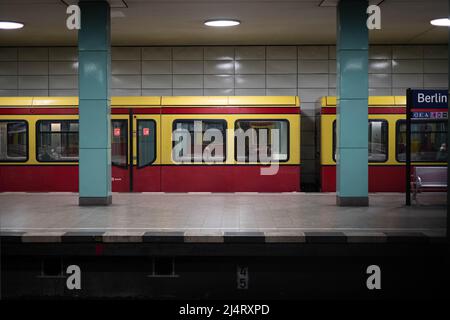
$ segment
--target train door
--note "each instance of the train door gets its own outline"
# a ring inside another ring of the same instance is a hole
[[[143,114],[141,115],[133,115],[133,152],[133,168],[131,177],[132,181],[132,191],[137,192],[157,192],[161,191],[161,171],[159,155],[159,151],[160,146],[158,142],[160,139],[160,114]]]
[[[129,156],[130,152],[129,135],[129,122],[128,115],[113,115],[111,122],[111,160],[112,166],[111,170],[112,180],[112,192],[126,192],[130,191],[130,175]]]

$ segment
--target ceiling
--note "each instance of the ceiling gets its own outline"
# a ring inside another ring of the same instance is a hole
[[[335,43],[336,33],[336,6],[318,6],[324,0],[111,0],[112,10],[112,45],[244,45],[326,44]],[[76,45],[77,32],[67,30],[65,25],[67,4],[76,3],[76,0],[0,0],[0,20],[11,20],[25,22],[24,29],[11,31],[0,30],[0,45],[22,46],[33,45]],[[448,43],[448,28],[430,26],[430,19],[448,16],[448,0],[380,0],[382,29],[370,31],[370,43],[399,43],[403,44]],[[203,26],[203,20],[221,17],[240,19],[242,24],[236,27],[219,29]],[[326,0],[326,4],[332,4],[337,0]]]

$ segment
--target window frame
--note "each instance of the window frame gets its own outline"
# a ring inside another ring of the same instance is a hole
[[[368,119],[368,126],[370,121],[375,122],[377,121],[388,124],[387,125],[386,146],[387,150],[386,157],[384,161],[380,161],[370,160],[368,158],[368,163],[385,163],[389,161],[389,121],[386,119],[380,119],[378,118],[374,119],[370,118],[372,119]],[[336,119],[334,119],[332,125],[332,159],[336,164],[336,155],[335,157],[336,151]]]
[[[242,118],[234,120],[233,132],[234,138],[233,136],[234,146],[234,161],[239,164],[252,164],[254,163],[249,161],[241,162],[243,161],[238,161],[237,156],[237,149],[236,138],[235,134],[237,122],[240,121],[273,121],[286,122],[287,124],[287,157],[285,160],[281,160],[283,161],[278,160],[278,163],[285,163],[290,161],[290,141],[291,143],[290,136],[290,120],[285,118],[281,119],[277,119],[269,118],[271,119],[251,118]],[[257,164],[261,164],[260,159],[259,161],[259,156],[258,154]]]
[[[403,119],[400,119],[396,121],[395,142],[395,157],[396,161],[403,164],[406,163],[406,159],[402,161],[398,159],[398,138],[400,131],[400,125],[404,123],[406,125],[407,120]],[[449,120],[445,119],[419,119],[415,120],[411,119],[411,124],[415,123],[426,122],[446,123]],[[419,161],[421,160],[412,160],[411,158],[411,163],[437,163],[441,164],[443,163],[447,163],[447,161],[439,161],[435,160],[431,161],[425,160]],[[447,126],[447,136],[448,134],[448,124]],[[405,131],[405,136],[406,134],[406,129]],[[448,142],[447,140],[447,144],[448,146]]]
[[[76,160],[49,160],[45,161],[39,160],[39,146],[41,145],[38,145],[39,139],[39,134],[41,133],[40,128],[40,124],[43,122],[77,122],[79,126],[79,119],[65,119],[61,120],[57,119],[45,119],[43,120],[38,120],[36,121],[35,134],[36,134],[35,141],[36,139],[35,144],[36,148],[35,153],[36,161],[42,163],[79,163],[79,152],[78,153],[78,159]],[[79,129],[77,132],[78,136],[79,134]],[[78,150],[79,150],[79,146],[78,145]]]
[[[158,129],[157,126],[157,122],[153,119],[136,119],[136,127],[137,131],[136,138],[136,145],[137,159],[136,165],[137,169],[146,168],[144,167],[150,166],[156,161],[157,157],[157,142],[158,144],[157,137],[158,137],[157,133]],[[139,154],[140,150],[139,145],[139,122],[142,121],[152,121],[155,127],[155,133],[154,154],[154,159],[150,163],[141,166],[139,162]]]
[[[129,139],[130,141],[129,134],[129,128],[128,119],[111,119],[111,135],[113,135],[113,131],[112,124],[113,121],[121,121],[125,122],[126,126],[126,131],[125,129],[126,135],[126,154],[125,165],[114,164],[112,160],[112,146],[111,149],[111,166],[127,169],[129,165]],[[111,143],[112,145],[112,141],[111,139]]]
[[[9,120],[0,120],[0,122],[20,122],[25,123],[26,129],[26,138],[27,136],[26,143],[26,155],[25,159],[21,160],[0,160],[1,163],[10,163],[8,162],[17,163],[21,163],[28,162],[29,160],[29,143],[30,145],[29,136],[29,124],[27,120],[19,120],[13,119]]]
[[[171,138],[172,142],[171,159],[174,163],[182,165],[205,164],[205,163],[210,164],[226,163],[227,161],[227,153],[228,147],[227,143],[228,133],[228,124],[227,120],[222,118],[218,119],[193,118],[180,119],[178,118],[179,119],[175,119],[172,121],[172,125]],[[172,151],[175,145],[174,146],[175,141],[172,140],[175,127],[175,124],[180,121],[207,121],[223,123],[225,124],[224,131],[224,141],[223,139],[224,149],[223,160],[221,161],[205,161],[202,158],[202,162],[196,162],[192,157],[190,162],[185,163],[183,162],[177,161],[173,159],[173,155]]]

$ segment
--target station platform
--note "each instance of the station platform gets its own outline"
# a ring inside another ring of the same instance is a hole
[[[370,207],[336,207],[334,193],[191,193],[113,193],[113,205],[105,207],[79,207],[77,193],[1,193],[0,224],[1,237],[4,242],[54,243],[63,242],[116,242],[123,243],[138,242],[155,243],[162,242],[189,243],[266,242],[299,243],[322,242],[389,242],[401,239],[444,239],[446,220],[446,193],[425,193],[419,195],[419,203],[409,207],[404,206],[404,194],[370,194]]]

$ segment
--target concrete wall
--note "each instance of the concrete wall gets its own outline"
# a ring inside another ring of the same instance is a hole
[[[336,95],[336,75],[335,46],[323,46],[281,46],[169,47],[114,47],[112,51],[112,95],[299,95],[302,102],[302,141],[303,183],[314,183],[314,153],[315,101],[325,95]],[[2,47],[0,51],[0,96],[54,96],[77,95],[77,50],[73,47],[56,47],[44,48],[30,47],[18,48]],[[446,45],[384,45],[382,46],[371,46],[369,54],[369,79],[370,95],[404,95],[407,87],[426,88],[448,88],[448,57]]]

